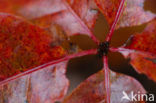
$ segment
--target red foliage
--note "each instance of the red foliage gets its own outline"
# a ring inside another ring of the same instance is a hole
[[[106,94],[104,78],[105,78],[103,71],[104,70],[102,70],[97,73],[93,75],[79,85],[68,97],[64,99],[63,103],[75,103],[76,100],[76,103],[84,103],[82,102],[89,103],[105,103],[106,101]],[[134,79],[131,78],[131,77],[123,75],[124,74],[119,74],[111,71],[110,73],[111,93],[111,102],[114,103],[121,103],[121,98],[118,97],[122,97],[122,92],[120,91],[125,91],[126,93],[130,93],[127,95],[130,95],[131,91],[135,91],[133,92],[136,93],[139,91],[142,93],[145,93],[145,91],[141,85]],[[139,103],[146,103],[144,102],[136,102]],[[126,102],[126,100],[124,101],[122,101],[122,103]]]
[[[62,27],[62,28],[66,33],[69,36],[76,34],[85,34],[90,36],[94,38],[94,36],[89,28],[93,28],[98,12],[94,3],[92,3],[92,0],[88,2],[87,0],[80,0],[76,2],[70,2],[70,0],[67,1],[71,4],[68,4],[66,1],[67,0],[2,0],[1,2],[0,0],[0,4],[7,5],[5,6],[0,6],[0,11],[14,14],[18,15],[30,20],[39,26],[50,29],[50,32],[53,26],[56,26],[53,24],[56,24]],[[83,3],[83,8],[77,8],[80,4],[81,6]],[[70,5],[72,6],[70,7],[69,5]]]
[[[24,76],[16,79],[15,80],[3,85],[3,87],[0,87],[0,102],[3,103],[20,103],[24,102],[31,103],[53,103],[62,99],[67,92],[68,87],[69,83],[67,78],[65,76],[66,66],[67,62],[65,62],[55,65],[51,65],[44,67],[43,66],[41,67],[42,69]]]
[[[30,68],[32,68],[40,65],[49,61],[57,59],[65,55],[65,51],[60,47],[51,47],[52,39],[52,35],[49,34],[44,30],[18,18],[8,14],[1,13],[0,16],[0,35],[1,37],[0,42],[1,46],[0,51],[1,49],[0,56],[0,63],[1,61],[0,70],[0,76],[4,79],[27,70]]]
[[[132,52],[125,51],[128,53],[124,56],[131,58],[131,62],[130,62],[133,66],[139,73],[143,73],[147,75],[150,78],[155,81],[156,81],[156,61],[155,63],[156,57],[156,46],[155,48],[156,42],[156,19],[154,19],[154,20],[150,22],[142,33],[136,34],[132,37],[130,41],[131,43],[128,45],[124,47],[131,50],[136,50]]]
[[[99,8],[106,18],[109,24],[112,25],[114,21],[115,17],[119,7],[120,3],[122,0],[95,0],[96,3]]]
[[[124,91],[133,91],[140,90],[143,94],[145,91],[141,85],[137,81],[131,77],[109,71],[107,55],[107,52],[121,52],[126,57],[132,58],[130,62],[137,71],[145,74],[156,82],[156,65],[155,61],[156,57],[156,50],[155,46],[156,40],[156,21],[154,20],[150,22],[142,33],[134,35],[131,41],[130,45],[125,45],[118,48],[109,47],[109,44],[113,35],[114,30],[122,27],[138,25],[148,22],[156,17],[156,15],[143,9],[143,4],[145,0],[0,0],[0,52],[0,80],[1,78],[0,87],[0,102],[9,103],[19,103],[23,102],[34,103],[53,103],[56,101],[61,101],[67,91],[68,85],[68,81],[65,76],[66,67],[68,60],[77,57],[92,54],[96,54],[100,52],[103,59],[103,63],[104,65],[103,70],[90,77],[79,86],[67,97],[62,101],[65,103],[101,103],[105,102],[110,103],[110,102],[115,103],[120,100],[118,93]],[[95,23],[98,16],[99,9],[104,15],[107,21],[110,26],[110,30],[105,40],[104,44],[108,44],[107,46],[103,45],[96,49],[83,51],[81,52],[71,54],[67,54],[66,50],[60,45],[62,41],[67,40],[69,36],[80,34],[88,35],[97,45],[97,46],[101,44],[99,40],[98,41],[92,32]],[[144,103],[144,100],[138,103]]]

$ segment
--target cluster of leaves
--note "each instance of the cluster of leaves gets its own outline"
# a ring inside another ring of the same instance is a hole
[[[153,80],[156,81],[156,29],[156,15],[149,11],[145,11],[143,7],[145,0],[0,0],[0,103],[53,103],[57,101],[61,101],[64,103],[110,103],[121,103],[122,91],[129,93],[133,90],[135,92],[139,91],[142,93],[147,93],[144,89],[134,78],[114,72],[109,70],[107,56],[107,52],[121,52],[126,58],[130,58],[130,63],[139,73],[143,73]],[[102,51],[102,55],[100,54],[103,59],[104,66],[102,70],[91,76],[77,87],[70,95],[64,98],[68,90],[69,82],[65,75],[66,71],[66,66],[69,60],[73,58],[91,54],[96,54]],[[109,44],[111,40],[114,30],[123,27],[129,27],[144,24],[142,23],[147,23],[147,25],[142,33],[137,33],[129,39],[130,43],[117,48],[109,47]],[[62,42],[69,39],[69,36],[77,35],[82,34],[89,36],[100,48],[88,50],[75,51],[71,52],[65,49],[61,46]],[[97,19],[100,11],[105,17],[110,27],[110,31],[107,36],[102,46],[100,42],[92,32]],[[106,46],[107,42],[108,46]],[[142,101],[138,103],[144,102]]]

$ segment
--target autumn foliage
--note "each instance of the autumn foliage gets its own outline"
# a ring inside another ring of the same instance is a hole
[[[57,101],[64,103],[133,103],[133,101],[126,102],[125,100],[121,101],[123,91],[127,92],[129,96],[131,91],[143,93],[147,93],[146,92],[142,85],[135,79],[129,76],[111,71],[108,66],[108,52],[119,52],[126,58],[130,59],[130,63],[138,73],[143,73],[156,83],[156,14],[149,11],[145,11],[143,7],[145,0],[0,0],[0,103],[54,103]],[[73,92],[66,97],[69,85],[69,81],[66,76],[66,72],[68,61],[73,58],[84,56],[92,54],[96,54],[99,58],[103,59],[103,66],[102,70],[92,75],[78,86]],[[125,27],[137,26],[146,23],[145,29],[140,33],[136,33],[128,39],[126,43],[119,47],[115,48],[110,46],[112,37],[115,30]],[[72,45],[68,37],[81,34],[88,36],[95,42],[97,48],[88,50],[77,49],[73,50]],[[104,15],[109,25],[109,31],[104,42],[98,40],[93,33],[93,29],[100,12]],[[62,45],[65,40],[70,46],[67,48]],[[137,101],[137,103],[146,103],[143,99],[142,101]]]

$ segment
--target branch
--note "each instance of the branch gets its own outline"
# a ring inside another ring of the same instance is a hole
[[[43,69],[48,66],[57,64],[61,62],[67,61],[73,58],[79,57],[92,54],[96,54],[97,52],[97,50],[95,49],[91,49],[93,50],[88,50],[80,52],[81,53],[72,54],[60,59],[51,61],[51,62],[46,63],[37,67],[31,69],[24,72],[11,77],[7,79],[0,82],[0,86],[7,84],[9,82],[21,77],[29,74],[36,71]]]
[[[113,33],[115,29],[117,23],[122,12],[124,5],[125,0],[121,0],[121,2],[118,10],[114,21],[108,34],[106,37],[106,41],[109,42],[111,39],[113,35]]]

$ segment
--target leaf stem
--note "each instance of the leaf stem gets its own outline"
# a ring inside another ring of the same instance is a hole
[[[120,47],[116,48],[112,47],[108,49],[112,52],[120,52],[125,51],[130,52],[134,52],[136,50],[129,49],[122,47]]]
[[[131,53],[136,52],[134,53],[139,53],[144,55],[145,54],[155,56],[155,54],[150,52],[138,50],[136,49],[132,49],[126,48],[122,46],[121,47],[115,48],[113,47],[109,48],[109,51],[113,52],[117,52],[121,53],[124,52],[128,54]]]
[[[110,103],[110,74],[109,76],[110,73],[108,65],[108,57],[106,56],[103,57],[103,62],[104,66],[103,69],[105,77],[105,81],[104,84],[105,82],[106,96],[106,103]]]
[[[118,10],[114,21],[108,34],[106,38],[107,43],[108,42],[112,40],[111,39],[113,35],[116,25],[122,12],[124,5],[125,0],[121,0],[121,2]]]
[[[48,66],[56,64],[67,61],[70,59],[83,56],[92,54],[96,54],[97,52],[97,50],[96,49],[93,49],[89,50],[83,51],[79,53],[73,54],[66,56],[63,58],[56,60],[54,60],[52,61],[39,66],[31,69],[24,72],[11,77],[7,79],[0,82],[0,86],[7,84],[9,82],[21,77],[29,74],[36,71],[43,69]]]

